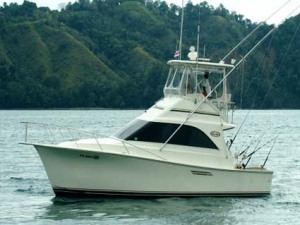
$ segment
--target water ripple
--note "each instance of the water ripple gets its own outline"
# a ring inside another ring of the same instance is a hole
[[[266,165],[274,170],[274,176],[271,195],[263,198],[186,198],[140,199],[129,199],[107,198],[95,199],[55,198],[42,164],[36,151],[29,146],[24,146],[17,144],[24,139],[24,133],[18,121],[28,121],[58,124],[93,132],[101,133],[101,135],[110,134],[136,116],[142,113],[142,111],[95,110],[84,111],[0,111],[0,123],[2,127],[0,135],[0,149],[2,156],[0,167],[0,185],[1,189],[0,196],[0,224],[57,224],[61,225],[86,224],[107,224],[112,225],[126,224],[149,225],[180,224],[209,225],[213,224],[232,225],[263,225],[268,224],[277,225],[293,225],[300,224],[299,210],[300,206],[300,153],[299,149],[300,143],[300,111],[255,111],[251,113],[253,117],[246,122],[248,127],[243,128],[236,140],[237,144],[246,146],[250,143],[267,129],[268,131],[265,135],[266,140],[271,139],[279,133],[278,139]],[[259,163],[264,161],[268,149],[264,149],[254,157]],[[236,123],[241,123],[246,113],[245,111],[236,111]]]

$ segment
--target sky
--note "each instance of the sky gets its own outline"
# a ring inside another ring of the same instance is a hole
[[[269,24],[280,24],[285,20],[288,15],[292,16],[296,15],[300,13],[300,0],[206,0],[208,3],[216,8],[221,4],[227,9],[231,12],[234,11],[238,14],[244,15],[244,18],[248,18],[253,22],[260,22],[265,21]],[[52,9],[59,9],[59,4],[71,2],[75,2],[75,0],[28,0],[36,3],[38,7],[43,6],[47,6]],[[0,0],[0,6],[2,6],[4,2],[8,3],[15,2],[19,4],[23,4],[23,0]],[[182,6],[182,0],[166,0],[167,3],[173,3]],[[287,2],[289,3],[279,12],[275,15],[273,17],[269,18],[273,13]],[[202,2],[205,0],[192,0],[193,4],[199,4],[197,3]],[[189,0],[184,0],[185,4]]]

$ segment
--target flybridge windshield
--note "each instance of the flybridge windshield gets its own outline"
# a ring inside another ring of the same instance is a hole
[[[178,124],[162,123],[145,121],[137,119],[131,123],[126,126],[126,127],[112,136],[124,140],[141,141],[148,142],[165,143],[178,127]],[[218,149],[216,145],[212,142],[208,136],[200,130],[194,127],[186,125],[183,125],[174,136],[170,139],[169,144],[181,145],[206,148],[214,149]]]
[[[164,96],[173,95],[181,95],[196,94],[200,95],[208,91],[204,88],[209,82],[209,87],[213,87],[221,81],[225,75],[227,67],[233,67],[230,65],[221,64],[213,63],[208,63],[196,64],[195,62],[185,61],[187,62],[173,61],[169,64],[171,65],[166,83],[164,89]],[[226,90],[226,78],[224,84],[217,88],[211,96],[215,98],[220,98]],[[207,78],[204,76],[207,75]]]

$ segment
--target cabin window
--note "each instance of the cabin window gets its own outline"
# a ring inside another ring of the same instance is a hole
[[[180,84],[182,76],[182,70],[180,67],[178,70],[178,67],[175,71],[173,80],[172,85],[172,87],[178,87]]]
[[[168,78],[164,88],[164,93],[165,95],[169,94],[174,95],[182,95],[185,93],[183,85],[186,85],[182,83],[186,80],[185,69],[184,67],[172,67],[169,72]]]
[[[135,120],[126,127],[112,136],[126,140],[143,141],[148,142],[165,143],[168,139],[178,127],[180,125],[176,124],[151,122],[140,120]],[[198,129],[194,127],[186,125],[183,125],[171,139],[168,144],[183,145],[188,146],[208,148],[213,149],[218,149],[217,147],[205,133]]]
[[[174,68],[170,68],[167,80],[165,86],[165,87],[169,87],[171,83],[173,76],[174,72]]]

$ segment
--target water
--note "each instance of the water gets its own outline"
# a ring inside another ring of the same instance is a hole
[[[36,151],[30,146],[19,145],[18,143],[24,141],[24,124],[20,124],[21,121],[39,122],[67,126],[97,133],[101,136],[109,135],[136,116],[144,112],[137,110],[126,111],[112,110],[88,110],[44,111],[0,111],[0,150],[1,156],[0,163],[0,224],[117,224],[244,224],[300,224],[300,111],[254,111],[250,113],[244,126],[236,140],[237,145],[245,147],[255,140],[262,145],[267,144],[253,158],[253,163],[262,164],[273,143],[266,144],[268,140],[278,136],[266,166],[274,170],[274,176],[271,196],[259,198],[215,198],[211,197],[193,198],[133,199],[109,198],[95,199],[55,198],[41,162]],[[247,114],[247,111],[236,111],[234,120],[239,125]],[[236,145],[231,149],[239,150]],[[232,136],[231,132],[226,136]],[[242,144],[243,140],[248,144]]]

